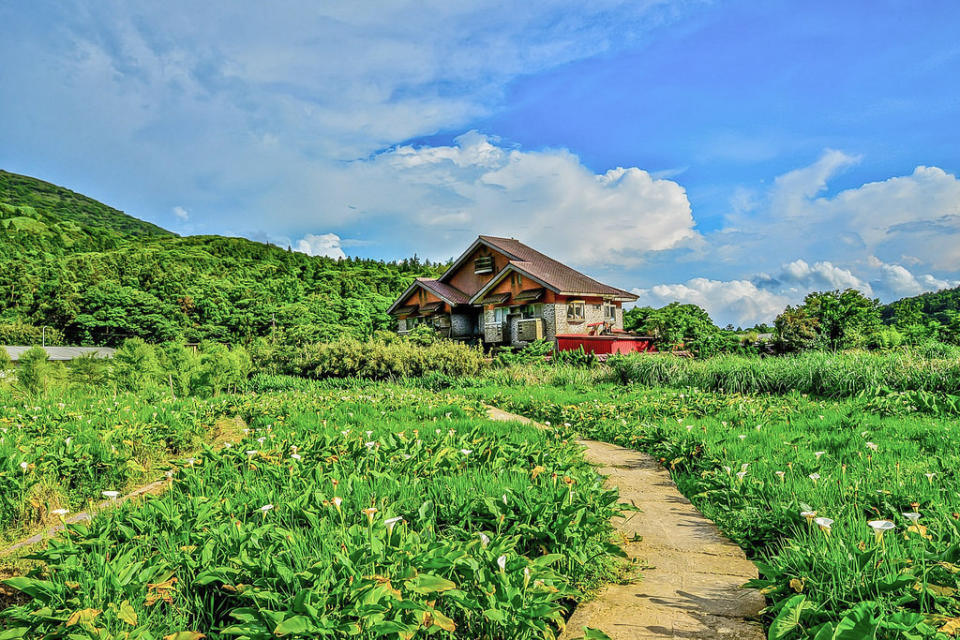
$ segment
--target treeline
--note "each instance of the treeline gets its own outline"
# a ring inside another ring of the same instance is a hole
[[[207,340],[243,345],[260,336],[295,345],[335,340],[342,337],[367,338],[379,329],[394,328],[386,309],[415,276],[436,276],[444,267],[415,258],[396,263],[371,260],[314,257],[246,239],[211,236],[180,237],[73,192],[27,177],[0,171],[0,344],[37,344],[46,326],[46,344],[97,345],[115,346],[132,337],[152,342],[176,341],[194,343]]]
[[[906,345],[960,345],[960,288],[898,301],[886,306],[854,289],[809,293],[801,304],[787,307],[777,317],[773,326],[758,325],[747,330],[716,326],[704,309],[692,304],[672,303],[661,308],[637,307],[624,313],[624,328],[654,337],[660,350],[686,350],[698,356],[709,356],[724,353],[744,354],[793,353],[816,350],[871,349],[888,349]]]

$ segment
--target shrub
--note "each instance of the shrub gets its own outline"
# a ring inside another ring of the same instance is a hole
[[[141,391],[158,385],[161,373],[160,366],[154,347],[139,338],[131,338],[123,342],[114,355],[113,362],[114,379],[117,385],[121,389],[132,391]]]
[[[301,348],[293,361],[284,369],[289,373],[318,379],[331,378],[361,377],[378,380],[421,376],[428,373],[438,373],[448,376],[466,376],[478,374],[483,363],[483,355],[481,351],[458,342],[441,339],[426,345],[417,344],[409,340],[395,340],[388,342],[373,340],[362,342],[352,339],[343,339],[333,342],[306,346]]]
[[[0,371],[8,370],[13,368],[12,359],[4,348],[0,346]]]
[[[109,360],[103,358],[99,358],[92,354],[86,354],[74,359],[67,364],[68,376],[70,383],[81,386],[90,387],[103,387],[109,383],[111,375],[111,364]]]
[[[39,346],[34,346],[20,356],[17,374],[17,385],[25,392],[31,395],[37,395],[45,392],[50,382],[51,374],[51,368],[48,355],[45,349]]]

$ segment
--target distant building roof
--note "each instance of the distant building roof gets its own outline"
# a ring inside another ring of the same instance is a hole
[[[69,361],[81,356],[92,355],[98,358],[111,358],[114,354],[116,349],[105,347],[43,347],[47,352],[48,356],[51,361]],[[33,347],[26,346],[0,346],[0,348],[5,349],[14,362],[18,361],[23,353]]]

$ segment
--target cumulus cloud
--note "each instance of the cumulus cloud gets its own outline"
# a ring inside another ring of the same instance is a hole
[[[838,267],[828,262],[819,262],[812,265],[801,259],[782,265],[774,275],[759,274],[747,279],[717,280],[695,278],[683,283],[658,285],[645,289],[637,288],[632,291],[640,297],[637,304],[659,306],[675,301],[695,304],[704,308],[719,325],[731,324],[750,326],[763,322],[770,323],[789,304],[793,305],[801,303],[807,292],[854,288],[870,297],[877,295],[887,301],[945,288],[960,286],[960,281],[939,279],[929,274],[915,275],[903,266],[884,263],[873,257],[863,269],[869,276],[860,277],[848,269]]]
[[[938,167],[917,166],[909,175],[897,176],[826,195],[830,181],[842,171],[860,162],[861,157],[834,150],[828,150],[812,165],[779,176],[757,204],[748,210],[735,205],[724,229],[708,239],[717,245],[717,253],[730,262],[742,260],[776,260],[786,252],[828,260],[834,263],[865,263],[871,255],[890,263],[906,262],[933,270],[960,271],[960,179]]]
[[[598,174],[584,166],[577,156],[564,149],[529,151],[504,146],[495,139],[472,131],[445,146],[400,146],[346,166],[333,175],[319,176],[315,186],[319,192],[337,191],[340,199],[351,204],[359,216],[385,224],[398,220],[405,222],[397,232],[414,234],[429,257],[446,258],[458,251],[447,239],[461,244],[479,233],[517,237],[578,265],[618,264],[629,265],[642,261],[644,254],[693,244],[700,240],[684,188],[672,180],[656,179],[639,167],[617,168]]]
[[[337,259],[344,259],[346,256],[341,247],[341,238],[337,235],[333,233],[319,234],[308,234],[301,238],[292,246],[293,250],[312,256],[325,256]]]
[[[838,267],[827,261],[823,261],[810,265],[801,258],[790,263],[783,265],[778,274],[772,277],[761,275],[754,279],[757,284],[765,288],[795,294],[818,290],[846,289],[850,288],[857,289],[866,295],[872,295],[872,290],[870,284],[853,274],[850,270]]]
[[[637,305],[659,307],[674,301],[695,304],[707,310],[714,322],[721,324],[731,323],[743,326],[751,326],[759,322],[772,320],[792,299],[760,287],[748,280],[719,281],[702,278],[693,278],[685,283],[656,285],[648,289],[633,289],[633,293],[639,296]]]
[[[175,206],[172,211],[175,217],[179,220],[185,222],[189,220],[189,213],[186,209],[181,206]]]

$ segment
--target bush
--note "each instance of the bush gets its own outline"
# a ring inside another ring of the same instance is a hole
[[[111,376],[111,362],[104,358],[99,358],[92,354],[87,354],[76,358],[67,364],[69,382],[78,386],[91,387],[103,387],[109,383]]]
[[[295,359],[286,368],[286,372],[316,379],[358,377],[378,380],[422,376],[429,373],[437,373],[452,377],[476,375],[484,362],[482,351],[458,342],[441,339],[426,345],[417,344],[409,340],[395,340],[388,342],[373,340],[362,342],[350,338],[333,342],[302,347]]]
[[[4,348],[0,346],[0,371],[8,370],[13,368],[12,359]]]
[[[19,359],[19,367],[17,373],[17,385],[25,392],[30,395],[37,395],[45,392],[50,384],[52,367],[49,361],[49,357],[45,349],[39,346],[34,346],[22,354]]]

